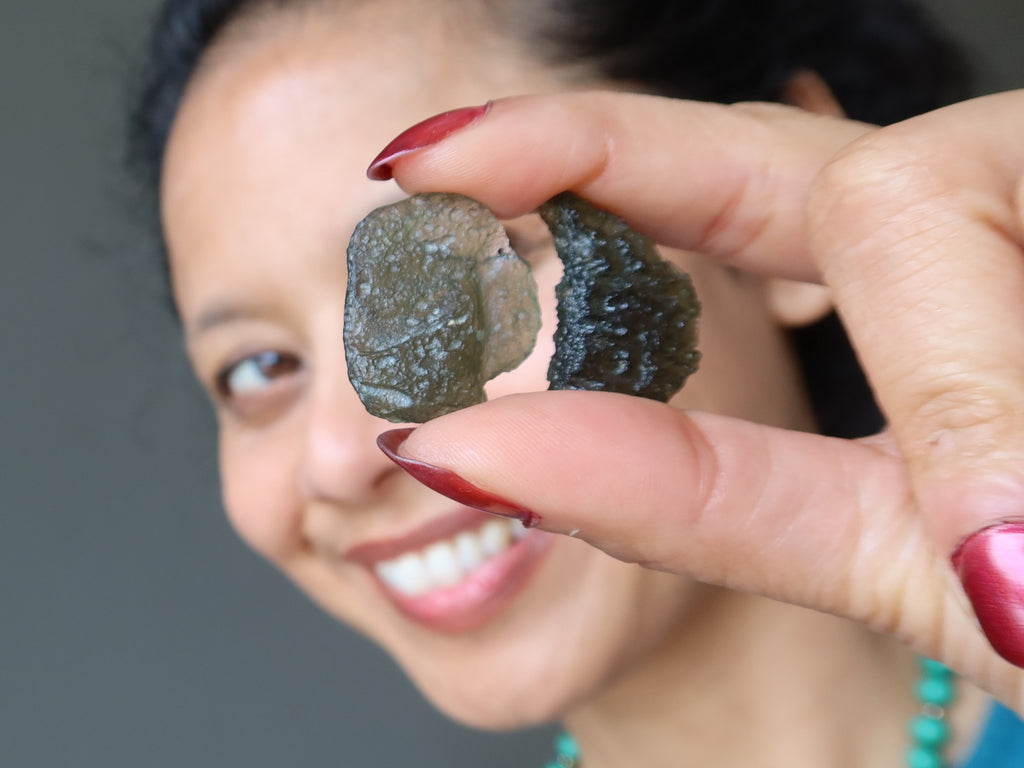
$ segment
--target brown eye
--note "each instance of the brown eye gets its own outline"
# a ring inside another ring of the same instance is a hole
[[[299,359],[293,355],[271,351],[264,351],[244,358],[227,367],[216,376],[216,388],[219,395],[228,400],[241,396],[260,393],[272,385],[274,381],[297,371],[301,365]]]

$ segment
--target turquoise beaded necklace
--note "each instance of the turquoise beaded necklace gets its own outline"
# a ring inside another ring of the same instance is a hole
[[[565,732],[561,732],[556,736],[555,743],[555,755],[553,760],[545,764],[544,768],[578,768],[580,759],[580,752],[578,744],[574,738]]]
[[[948,709],[955,699],[955,678],[951,670],[941,663],[927,659],[919,659],[920,675],[915,686],[915,693],[920,705],[920,711],[909,723],[911,745],[906,754],[906,768],[948,768],[944,754],[951,735],[948,719]],[[544,768],[580,768],[580,750],[576,740],[564,731],[556,736],[554,758],[545,764]]]
[[[945,749],[951,737],[951,731],[948,720],[948,709],[954,701],[956,693],[955,678],[951,670],[941,663],[927,659],[919,659],[920,676],[915,687],[916,696],[921,705],[920,712],[908,723],[912,743],[906,754],[906,768],[944,768],[948,765],[944,757]]]

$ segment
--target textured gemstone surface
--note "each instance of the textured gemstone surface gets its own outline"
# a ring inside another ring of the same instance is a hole
[[[668,401],[698,367],[697,329],[700,307],[690,277],[659,257],[653,241],[627,226],[621,219],[570,193],[562,193],[540,207],[539,212],[553,234],[556,249],[564,267],[563,279],[556,288],[558,323],[548,377],[552,389],[603,390]]]
[[[515,254],[499,221],[483,205],[460,195],[436,193],[419,195],[373,211],[356,228],[348,247],[348,282],[345,311],[344,342],[350,380],[368,412],[395,422],[421,422],[486,400],[484,382],[519,365],[531,352],[541,323],[535,284],[527,264]]]
[[[349,244],[344,339],[350,379],[368,412],[395,422],[421,422],[486,400],[484,382],[519,365],[532,351],[541,322],[535,287],[528,265],[513,252],[501,223],[483,205],[461,195],[421,194],[374,211],[358,225]],[[544,204],[538,211],[550,230],[565,273],[556,290],[558,321],[548,376],[551,389],[603,390],[668,401],[696,369],[701,355],[696,347],[700,307],[690,278],[660,257],[652,240],[631,229],[621,219],[567,192]]]

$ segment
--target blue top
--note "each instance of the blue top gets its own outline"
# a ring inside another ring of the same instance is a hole
[[[1024,723],[1010,710],[997,703],[993,705],[993,709],[974,753],[961,768],[1024,768]]]

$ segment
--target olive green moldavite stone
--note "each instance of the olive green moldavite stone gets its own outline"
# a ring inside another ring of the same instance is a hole
[[[535,285],[528,265],[513,252],[502,225],[487,208],[469,198],[452,194],[423,194],[375,210],[357,226],[348,248],[348,284],[345,309],[344,342],[350,380],[368,412],[395,422],[421,422],[486,400],[484,382],[519,365],[531,352],[541,323]]]
[[[628,227],[622,220],[570,193],[562,193],[540,207],[539,212],[553,234],[556,249],[564,267],[563,279],[555,290],[558,301],[558,327],[555,334],[555,352],[549,367],[548,378],[552,389],[602,390],[635,395],[667,402],[696,369],[701,355],[697,350],[697,321],[701,309],[690,278],[659,257],[653,241]]]

